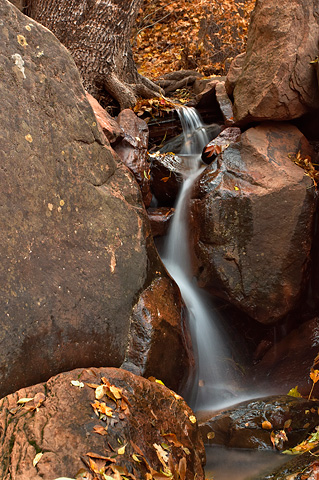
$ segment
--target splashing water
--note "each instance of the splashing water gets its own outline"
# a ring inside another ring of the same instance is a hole
[[[226,359],[230,357],[217,325],[217,320],[210,309],[203,292],[198,287],[192,278],[189,247],[187,239],[189,238],[187,219],[189,202],[193,184],[203,169],[200,165],[201,154],[204,147],[209,141],[204,128],[195,109],[183,107],[178,111],[184,131],[185,142],[180,155],[185,159],[185,179],[178,198],[173,219],[170,228],[162,256],[163,263],[178,285],[188,311],[189,321],[193,342],[198,359],[198,382],[200,386],[196,385],[189,401],[194,409],[219,408],[231,391],[232,379],[230,379],[230,385],[226,385],[226,379],[229,375]]]

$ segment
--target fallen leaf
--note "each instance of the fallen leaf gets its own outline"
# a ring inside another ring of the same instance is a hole
[[[208,432],[207,435],[208,440],[209,439],[213,439],[215,436],[215,432]]]
[[[273,429],[273,425],[268,421],[263,421],[262,424],[262,428],[267,430],[271,430]]]
[[[170,442],[173,443],[174,446],[179,447],[183,447],[183,444],[177,439],[176,434],[172,433],[169,433],[161,435]]]
[[[180,478],[180,480],[185,480],[186,476],[187,466],[187,462],[185,457],[183,457],[179,462],[178,471]]]
[[[40,406],[46,399],[45,393],[39,392],[35,395],[34,400],[34,402],[35,408],[41,407]]]
[[[100,425],[96,426],[93,427],[94,432],[99,434],[100,435],[104,436],[107,435],[107,428]]]
[[[289,390],[288,395],[294,397],[301,397],[301,395],[298,390],[298,386],[295,387]]]
[[[84,383],[79,381],[80,380],[73,380],[69,383],[71,383],[71,385],[79,388],[83,388],[84,387]]]
[[[95,393],[95,398],[98,400],[102,399],[106,392],[106,388],[108,388],[104,385],[100,385],[96,388]]]
[[[40,453],[36,454],[33,460],[33,463],[32,461],[34,468],[37,465],[43,455],[43,453],[42,452],[38,452]]]
[[[115,464],[116,460],[107,456],[106,456],[92,452],[87,452],[86,455],[91,458],[99,459],[104,460]]]
[[[284,424],[284,429],[288,429],[291,425],[292,421],[292,419],[288,419]]]
[[[117,450],[117,452],[119,455],[123,455],[125,453],[126,445],[125,445],[121,447]]]
[[[189,416],[189,419],[192,424],[195,424],[197,420],[195,416],[194,415],[190,415],[192,416]]]
[[[18,404],[24,404],[34,400],[34,397],[30,398],[22,398],[17,401]]]

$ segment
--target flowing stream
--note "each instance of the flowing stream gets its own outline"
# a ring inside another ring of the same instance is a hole
[[[183,107],[178,111],[183,129],[185,140],[180,155],[184,159],[185,169],[185,178],[177,202],[174,215],[162,254],[162,259],[168,271],[178,285],[187,308],[193,343],[197,356],[198,375],[189,402],[194,410],[220,408],[229,397],[233,397],[232,391],[234,382],[229,371],[229,362],[230,354],[222,337],[218,323],[218,319],[214,315],[205,297],[205,293],[197,286],[196,281],[192,278],[189,247],[188,217],[189,202],[193,184],[203,169],[201,165],[201,155],[203,148],[209,141],[205,130],[195,109]]]
[[[197,286],[196,281],[192,278],[188,229],[189,205],[193,184],[204,168],[201,164],[201,155],[203,148],[209,140],[197,114],[195,110],[184,107],[178,111],[183,128],[185,141],[181,151],[178,155],[184,159],[185,171],[183,184],[176,203],[175,212],[165,244],[161,253],[162,259],[168,271],[178,285],[188,312],[188,317],[194,348],[197,355],[197,378],[194,384],[193,390],[187,401],[194,410],[215,410],[239,402],[245,398],[237,396],[240,382],[235,378],[233,369],[229,368],[231,355],[226,345],[229,341],[220,328],[219,319],[212,308],[207,295]],[[206,475],[208,479],[225,480],[231,478],[235,480],[244,480],[272,467],[278,466],[286,460],[274,452],[260,452],[256,450],[248,451],[244,449],[226,449],[222,447],[208,447],[206,451],[207,455]],[[252,392],[248,395],[246,391],[245,399],[260,396]]]

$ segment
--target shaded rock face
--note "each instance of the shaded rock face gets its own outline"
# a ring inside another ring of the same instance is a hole
[[[299,117],[308,111],[319,107],[319,91],[314,67],[310,63],[318,54],[319,30],[319,6],[317,0],[284,0],[278,3],[271,0],[258,0],[252,15],[247,44],[247,54],[244,59],[242,72],[237,81],[234,90],[234,112],[235,120],[244,123],[254,120],[279,120],[284,121]]]
[[[176,467],[180,472],[186,470],[185,480],[190,480],[196,477],[200,480],[204,478],[202,465],[205,457],[204,448],[195,417],[183,399],[164,386],[137,376],[125,371],[112,368],[91,369],[87,370],[79,369],[53,377],[46,383],[23,389],[3,399],[0,404],[0,418],[1,458],[0,471],[2,480],[51,480],[61,476],[74,478],[81,468],[89,471],[87,466],[81,459],[88,463],[90,458],[100,468],[111,466],[107,473],[113,476],[117,468],[122,468],[121,473],[131,474],[133,479],[146,478],[146,473],[163,470],[165,466],[172,471]],[[88,385],[105,385],[106,392],[110,393],[110,387],[119,399],[112,399],[106,393],[96,401],[95,390]],[[36,410],[31,410],[36,400],[19,407],[17,401],[22,398],[33,398],[37,393],[42,401]],[[105,408],[110,407],[111,416],[102,415],[100,404],[104,404]],[[33,460],[38,452],[44,453],[34,467]],[[111,457],[110,461],[97,458],[98,456]],[[164,443],[169,445],[165,452],[160,445]]]
[[[163,206],[173,207],[176,201],[176,199],[183,182],[184,162],[181,157],[172,153],[160,154],[157,153],[149,155],[151,163],[151,185],[152,191],[160,205]]]
[[[204,442],[208,444],[217,444],[235,448],[246,448],[269,449],[274,448],[271,438],[271,432],[278,432],[285,429],[287,440],[281,442],[279,436],[276,447],[280,450],[293,447],[306,438],[307,434],[313,430],[319,421],[318,401],[307,400],[286,395],[273,396],[246,401],[226,410],[213,415],[209,419],[209,412],[202,414],[198,413],[199,424]]]
[[[200,285],[231,302],[257,320],[264,323],[274,323],[296,306],[307,279],[307,266],[310,254],[313,217],[315,206],[314,192],[310,178],[306,177],[303,170],[288,158],[300,151],[302,156],[309,153],[309,144],[297,128],[287,124],[265,124],[246,131],[241,137],[241,142],[233,144],[217,157],[217,161],[205,169],[195,184],[192,211],[192,223],[195,254],[197,258],[196,272]]]
[[[101,129],[108,140],[112,145],[120,142],[124,138],[124,133],[122,129],[113,117],[111,117],[103,107],[99,103],[93,96],[86,92],[86,96],[94,112],[96,118]]]
[[[150,185],[149,174],[150,166],[147,160],[147,152],[149,133],[148,127],[146,122],[135,115],[133,111],[129,109],[126,109],[121,111],[118,116],[117,121],[124,133],[124,137],[120,143],[114,147],[115,150],[123,162],[133,173],[140,187],[142,194],[144,203],[147,208],[150,204],[152,199],[152,194],[150,190]]]
[[[303,396],[308,396],[312,386],[312,382],[309,375],[313,362],[318,352],[319,340],[319,316],[304,323],[298,328],[292,331],[279,342],[272,346],[265,354],[261,360],[253,369],[251,373],[253,381],[257,381],[261,388],[266,390],[273,387],[278,393],[286,393],[293,387],[298,386],[298,390]],[[318,398],[319,390],[319,385],[316,384],[313,391],[313,397]]]
[[[83,89],[75,65],[67,51],[48,30],[23,15],[6,0],[0,0],[1,31],[0,110],[0,154],[1,158],[0,181],[1,200],[0,217],[0,250],[1,254],[0,277],[0,309],[1,313],[0,344],[0,396],[47,379],[58,372],[81,366],[120,366],[125,358],[134,305],[139,303],[141,294],[158,278],[168,281],[152,241],[149,225],[139,189],[131,173],[118,159],[100,131]],[[178,389],[188,373],[190,366],[184,363],[181,370],[176,369],[170,386]],[[180,346],[184,340],[180,313],[168,322],[174,322],[173,337],[179,329]],[[165,339],[157,337],[147,344],[151,350],[160,340],[165,363]],[[155,303],[151,305],[161,318],[165,315]],[[157,367],[147,369],[156,377]],[[174,303],[172,310],[177,313]]]

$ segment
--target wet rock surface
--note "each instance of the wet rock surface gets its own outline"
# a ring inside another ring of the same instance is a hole
[[[209,412],[198,412],[197,416],[204,443],[211,444],[217,444],[235,448],[277,449],[281,450],[293,447],[306,438],[308,434],[317,426],[319,418],[319,402],[297,398],[286,395],[273,396],[246,401],[220,412],[215,413],[211,418]],[[271,432],[277,435],[277,439],[271,440]],[[282,430],[286,434],[286,441],[281,434]]]
[[[168,280],[152,241],[150,228],[137,183],[126,166],[121,163],[99,129],[73,61],[68,52],[49,31],[21,13],[6,0],[0,2],[2,68],[0,78],[1,169],[0,250],[1,254],[0,287],[1,330],[0,337],[0,397],[20,388],[46,380],[56,373],[82,366],[120,366],[125,358],[134,305],[138,305],[143,291],[160,278]],[[174,388],[187,377],[191,364],[174,370]],[[184,337],[181,327],[181,312],[172,304],[172,310],[177,314],[171,335],[175,335],[180,324],[179,336]],[[154,302],[152,308],[161,319],[166,315]],[[158,336],[148,344],[151,349],[156,347]],[[148,369],[155,377],[157,368],[151,369],[148,362]],[[170,313],[169,322],[174,322]]]
[[[170,222],[174,214],[175,209],[171,207],[162,207],[158,208],[149,208],[147,211],[150,222],[153,237],[159,236],[163,236],[167,234]]]
[[[291,1],[285,0],[279,3],[275,3],[271,0],[258,1],[252,15],[247,44],[247,53],[243,61],[242,71],[237,81],[233,92],[234,98],[234,115],[236,121],[244,122],[266,120],[279,120],[284,121],[296,118],[315,108],[319,109],[319,92],[314,67],[310,62],[315,59],[318,54],[319,26],[318,3],[314,0]]]
[[[304,170],[290,160],[299,152],[302,156],[312,152],[306,139],[295,127],[288,124],[265,124],[243,132],[240,142],[232,144],[218,156],[216,161],[204,170],[194,186],[192,211],[192,222],[195,254],[197,258],[196,274],[200,284],[211,292],[226,299],[256,320],[266,323],[272,323],[283,317],[297,305],[307,281],[307,267],[310,256],[315,198],[311,179],[305,175]]]
[[[164,386],[122,370],[111,368],[87,369],[79,369],[53,377],[48,382],[24,389],[2,399],[0,405],[0,421],[1,455],[0,472],[2,480],[50,480],[60,477],[74,478],[81,469],[97,473],[103,471],[115,478],[121,478],[120,473],[133,479],[146,478],[147,472],[156,476],[156,472],[169,470],[187,480],[204,478],[202,465],[206,456],[195,416],[183,399]],[[26,398],[34,398],[32,402],[16,403]],[[97,385],[105,385],[97,390]]]

